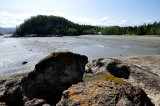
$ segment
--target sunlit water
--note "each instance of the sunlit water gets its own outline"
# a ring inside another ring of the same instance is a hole
[[[106,37],[105,39],[99,37],[95,38],[89,37],[85,37],[81,36],[83,37],[42,37],[22,38],[6,38],[0,37],[0,77],[6,76],[11,74],[29,71],[33,70],[36,63],[40,60],[48,55],[53,52],[62,51],[70,51],[88,56],[89,60],[90,60],[103,57],[123,57],[127,56],[146,55],[153,55],[160,54],[160,39],[155,41],[148,42],[148,40],[141,41],[135,40],[124,40],[115,38],[110,39]],[[28,62],[28,63],[24,65],[22,65],[23,60]]]

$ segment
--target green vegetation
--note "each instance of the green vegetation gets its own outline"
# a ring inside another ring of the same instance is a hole
[[[104,35],[119,35],[134,36],[138,35],[142,36],[146,35],[144,36],[160,37],[160,21],[159,23],[155,22],[152,24],[145,24],[140,26],[136,26],[132,27],[132,26],[127,27],[123,27],[115,26],[103,28],[98,27],[89,25],[82,25],[76,24],[62,17],[55,16],[37,15],[39,16],[34,16],[26,20],[26,21],[16,28],[16,31],[14,32],[14,36],[23,37],[23,36],[27,36],[33,34],[37,36],[43,36],[62,35],[68,36],[77,35],[81,35],[92,34],[96,34],[101,31],[101,34]]]
[[[102,35],[156,35],[154,36],[158,35],[159,37],[160,33],[160,21],[159,23],[155,22],[152,24],[145,24],[140,26],[136,26],[132,27],[133,26],[125,27],[121,27],[117,26],[107,27],[103,29],[102,30]]]
[[[121,35],[122,34],[122,30],[121,27],[117,26],[113,26],[111,27],[107,27],[105,28],[101,31],[102,35]]]
[[[56,16],[52,16],[38,15],[39,16],[34,16],[28,19],[18,27],[14,33],[14,35],[17,35],[21,37],[24,36],[32,34],[36,34],[38,36],[55,35],[73,35],[90,34],[95,34],[101,29],[98,27],[87,25],[82,25],[76,24],[64,18]]]
[[[109,74],[102,72],[101,74],[105,79],[106,81],[110,81],[120,83],[124,83],[123,79],[116,77],[111,74]]]
[[[4,34],[0,33],[0,36]]]
[[[103,72],[92,76],[87,76],[87,74],[84,78],[84,81],[98,81],[96,80],[110,81],[120,83],[124,83],[124,80],[121,78],[116,77],[111,74]]]

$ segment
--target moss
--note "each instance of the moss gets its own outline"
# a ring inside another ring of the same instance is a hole
[[[124,83],[123,79],[113,76],[113,75],[102,72],[101,74],[105,79],[106,81],[110,81],[120,83]]]
[[[120,83],[124,83],[123,79],[116,77],[111,74],[110,74],[104,72],[91,76],[86,76],[84,79],[84,81],[98,81],[96,80],[110,81]]]

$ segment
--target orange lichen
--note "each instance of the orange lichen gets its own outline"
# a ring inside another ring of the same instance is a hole
[[[142,90],[143,89],[135,88],[130,84],[128,83],[117,83],[113,82],[113,78],[111,81],[97,81],[85,82],[85,84],[84,85],[79,84],[79,86],[72,86],[72,91],[70,88],[69,90],[70,94],[69,92],[70,97],[69,97],[68,101],[72,101],[74,104],[74,101],[77,105],[77,103],[81,106],[95,106],[93,105],[99,106],[104,105],[104,102],[109,101],[116,105],[116,98],[115,98],[118,93],[120,99],[122,94],[123,95],[134,96],[132,95],[139,96],[140,98]],[[112,75],[111,79],[113,77]],[[85,87],[82,86],[86,85],[85,86]],[[126,99],[125,97],[124,99]]]
[[[68,95],[69,96],[73,95],[73,91],[74,93],[73,89],[70,89]]]
[[[80,102],[80,106],[84,106],[82,105],[88,106],[89,103],[88,103],[87,99],[81,99]]]

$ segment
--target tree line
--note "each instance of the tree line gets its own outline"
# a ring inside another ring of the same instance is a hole
[[[138,26],[133,26],[135,27],[130,26],[126,27],[121,27],[117,26],[107,27],[103,29],[102,29],[101,33],[103,34],[101,35],[123,35],[127,34],[132,35],[160,35],[160,22],[155,22],[152,24],[145,24]]]
[[[32,34],[36,34],[40,36],[43,35],[43,36],[48,35],[76,35],[91,34],[95,34],[100,31],[101,28],[89,25],[82,25],[76,24],[62,17],[55,16],[37,15],[39,16],[34,16],[24,21],[21,25],[17,27],[15,33],[14,31],[14,35],[20,36],[24,36]]]

